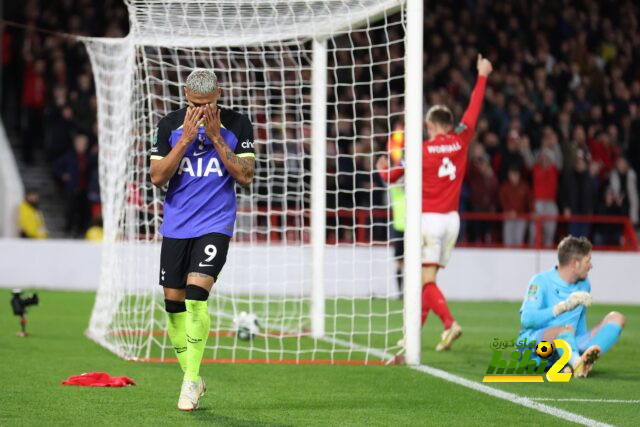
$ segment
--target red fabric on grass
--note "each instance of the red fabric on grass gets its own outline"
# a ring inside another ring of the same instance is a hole
[[[137,385],[131,378],[125,377],[113,377],[106,373],[102,372],[91,372],[80,375],[71,376],[61,383],[64,385],[90,386],[95,387],[122,387],[130,385]]]

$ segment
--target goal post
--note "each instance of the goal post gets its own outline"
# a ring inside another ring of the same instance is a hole
[[[100,179],[104,226],[101,280],[86,335],[125,359],[169,362],[176,359],[166,333],[166,319],[159,280],[160,233],[164,190],[153,187],[149,179],[149,155],[157,123],[164,115],[185,105],[183,87],[187,74],[198,67],[215,70],[222,88],[221,105],[247,115],[255,126],[256,172],[251,188],[238,188],[236,226],[227,261],[210,297],[211,329],[204,357],[206,361],[259,361],[279,363],[388,363],[399,350],[398,344],[406,333],[407,361],[418,364],[420,357],[419,234],[419,182],[407,188],[407,207],[418,211],[407,215],[407,228],[404,305],[396,286],[397,268],[393,247],[400,237],[392,233],[387,189],[375,170],[376,159],[387,152],[387,142],[394,127],[406,125],[407,156],[421,146],[422,87],[412,80],[422,80],[422,8],[408,9],[415,0],[276,0],[263,2],[252,0],[126,0],[131,22],[130,34],[122,39],[83,38],[92,64],[97,93],[100,160]],[[256,316],[260,326],[257,336],[245,341],[235,333],[243,311]],[[407,157],[407,174],[414,177],[416,163]],[[414,13],[421,14],[413,23],[413,36],[408,26]],[[420,49],[409,41],[419,37]]]
[[[312,154],[311,179],[312,189],[311,212],[312,273],[311,329],[313,338],[322,338],[325,334],[325,291],[324,280],[326,233],[326,140],[327,114],[327,39],[321,39],[313,38],[312,86]]]
[[[406,209],[406,229],[413,231],[405,234],[405,275],[404,314],[406,350],[406,363],[410,365],[420,365],[421,351],[421,316],[422,304],[421,291],[422,287],[421,254],[422,170],[423,90],[422,86],[423,18],[423,0],[407,0],[407,14],[406,57],[405,113]]]

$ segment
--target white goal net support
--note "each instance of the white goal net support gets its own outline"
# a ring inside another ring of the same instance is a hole
[[[121,357],[132,360],[173,361],[175,357],[166,332],[166,319],[159,275],[163,191],[154,187],[149,180],[149,155],[157,122],[170,111],[186,106],[183,89],[186,77],[195,67],[215,70],[223,90],[220,104],[249,116],[254,126],[256,165],[254,184],[248,189],[238,188],[238,215],[227,261],[210,297],[211,329],[204,357],[206,361],[261,361],[275,363],[385,363],[396,350],[403,333],[403,306],[396,283],[397,270],[393,251],[394,238],[386,189],[375,170],[375,159],[386,151],[391,131],[404,123],[405,11],[402,0],[251,1],[245,0],[156,1],[126,0],[131,20],[130,34],[124,39],[85,38],[95,77],[99,109],[100,176],[104,229],[101,280],[87,335]],[[256,315],[260,331],[252,339],[242,340],[233,321],[243,312]]]

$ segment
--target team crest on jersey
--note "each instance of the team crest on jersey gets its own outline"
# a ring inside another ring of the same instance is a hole
[[[534,301],[536,298],[536,293],[537,295],[538,288],[536,284],[532,284],[529,286],[528,293],[528,300],[530,301]]]

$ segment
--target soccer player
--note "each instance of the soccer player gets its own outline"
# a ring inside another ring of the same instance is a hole
[[[463,331],[450,313],[446,300],[435,282],[438,270],[446,266],[458,236],[460,224],[458,207],[462,183],[465,175],[468,149],[483,101],[487,78],[492,71],[492,63],[478,54],[477,63],[478,77],[467,109],[460,123],[454,128],[453,115],[449,108],[443,105],[435,105],[427,111],[426,122],[429,139],[423,143],[422,234],[422,281],[423,285],[422,302],[422,325],[424,325],[429,311],[433,310],[443,323],[444,329],[435,351],[448,350]],[[389,172],[389,182],[394,182],[404,175],[403,168],[392,168]],[[378,163],[378,168],[384,170],[389,165],[383,160]]]
[[[210,70],[197,69],[188,76],[184,90],[188,106],[169,113],[159,122],[151,152],[150,174],[152,183],[160,188],[169,182],[164,205],[164,218],[160,231],[163,236],[160,259],[160,285],[164,287],[165,306],[168,316],[168,333],[184,375],[178,406],[179,410],[195,410],[199,399],[205,392],[205,383],[198,373],[210,328],[210,317],[207,304],[208,296],[226,260],[230,238],[233,234],[236,215],[235,183],[248,187],[253,179],[255,160],[252,124],[247,117],[234,111],[216,106],[221,93],[215,74]]]
[[[550,270],[535,275],[530,282],[520,311],[522,328],[518,339],[552,342],[557,338],[566,340],[572,349],[572,356],[564,372],[573,372],[576,377],[586,377],[599,357],[613,346],[618,339],[625,324],[625,317],[616,311],[606,315],[601,322],[589,331],[586,324],[586,312],[591,303],[591,286],[587,276],[591,268],[591,243],[584,237],[567,236],[558,244],[558,265]],[[539,357],[534,353],[530,359],[540,361]]]

